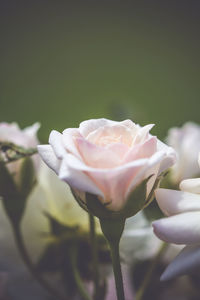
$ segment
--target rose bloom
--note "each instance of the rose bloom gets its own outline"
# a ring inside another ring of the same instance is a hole
[[[159,174],[171,166],[175,161],[175,151],[161,142],[154,136],[150,136],[149,131],[154,125],[149,125],[141,127],[130,120],[126,120],[121,122],[117,122],[106,119],[91,119],[81,123],[79,128],[69,128],[64,130],[62,134],[54,130],[51,132],[49,140],[50,145],[44,145],[38,146],[39,153],[48,166],[54,170],[58,175],[60,179],[66,182],[74,189],[83,192],[87,192],[97,195],[100,201],[106,205],[107,209],[117,211],[123,208],[129,195],[139,183],[153,174],[147,185],[147,196],[151,190],[155,181]]]
[[[153,222],[154,233],[161,239],[170,243],[181,244],[185,244],[187,245],[172,263],[168,267],[162,276],[162,279],[169,279],[179,275],[185,274],[192,271],[200,266],[200,178],[196,178],[192,179],[183,180],[180,184],[181,191],[178,191],[166,189],[157,189],[155,192],[157,201],[160,208],[167,217]],[[200,164],[200,155],[199,157],[199,166]]]
[[[0,123],[0,142],[10,142],[22,147],[27,148],[33,148],[37,146],[39,142],[37,136],[37,132],[40,126],[39,123],[36,123],[31,126],[27,127],[24,129],[20,129],[17,123],[7,123],[4,122]],[[15,179],[17,180],[17,176],[21,165],[21,160],[20,160],[13,162],[9,163],[6,165],[11,173],[13,174]],[[35,155],[33,157],[33,161],[36,169],[38,169],[39,163],[38,157],[39,156]]]
[[[177,162],[172,168],[170,173],[172,181],[176,184],[178,184],[184,179],[200,176],[200,172],[197,161],[198,159],[198,154],[200,150],[200,126],[192,122],[186,122],[182,127],[178,128],[176,127],[169,130],[167,139],[166,140],[168,145],[172,146],[176,150],[177,154]]]

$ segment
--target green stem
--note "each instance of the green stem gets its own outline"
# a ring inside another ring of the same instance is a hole
[[[81,277],[77,267],[77,251],[75,247],[71,247],[70,252],[69,250],[71,261],[72,271],[75,282],[77,286],[77,288],[83,300],[92,300],[85,288]]]
[[[119,249],[119,242],[110,244],[111,255],[112,259],[113,268],[115,280],[116,289],[117,295],[117,299],[120,300],[125,300],[124,291],[122,274],[120,262]]]
[[[95,300],[98,296],[99,288],[99,278],[98,261],[98,249],[96,233],[95,228],[95,219],[93,215],[89,213],[90,234],[90,237],[92,254],[93,276],[94,274],[94,291],[93,295]]]
[[[38,282],[38,283],[50,293],[50,295],[55,296],[56,299],[61,300],[67,300],[67,298],[62,295],[56,290],[52,287],[52,285],[47,282],[37,271],[34,265],[30,259],[25,246],[24,243],[20,229],[19,225],[18,224],[16,225],[13,224],[12,226],[14,234],[15,241],[22,259],[32,275]]]
[[[157,254],[152,261],[146,273],[143,281],[141,285],[136,294],[135,300],[142,300],[144,294],[149,284],[152,277],[152,275],[156,267],[156,266],[160,259],[163,254],[168,246],[168,244],[163,242]]]
[[[125,223],[125,219],[120,218],[114,219],[100,219],[100,223],[101,225],[102,231],[107,240],[110,247],[112,260],[113,269],[114,273],[117,296],[117,300],[125,300],[124,292],[123,281],[120,262],[119,249],[119,245],[120,239],[124,229]]]

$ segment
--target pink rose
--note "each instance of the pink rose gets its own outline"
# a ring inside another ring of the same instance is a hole
[[[102,203],[110,203],[106,206],[109,210],[116,211],[122,209],[129,195],[139,183],[153,174],[147,185],[147,197],[150,192],[159,174],[175,163],[176,157],[174,150],[161,142],[154,136],[150,135],[149,131],[154,125],[149,125],[141,127],[130,120],[126,120],[121,122],[112,121],[107,119],[91,119],[81,123],[79,128],[69,128],[64,130],[62,134],[54,130],[50,134],[49,145],[42,145],[38,146],[39,153],[48,166],[54,170],[62,180],[68,183],[72,188],[82,192],[87,192],[97,195],[99,199]]]

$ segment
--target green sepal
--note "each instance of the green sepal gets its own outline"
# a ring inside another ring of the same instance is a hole
[[[153,175],[154,174],[152,174],[141,182],[129,195],[125,205],[121,211],[121,215],[122,215],[126,218],[132,217],[133,216],[138,213],[138,212],[144,208],[144,205],[146,200],[147,184],[150,179]]]
[[[19,174],[19,191],[22,198],[27,198],[31,192],[36,183],[35,169],[33,163],[32,159],[29,157],[27,157],[23,159],[21,163],[21,168]]]
[[[126,219],[124,218],[113,219],[111,222],[111,220],[107,218],[103,219],[100,218],[100,223],[102,231],[107,240],[111,245],[118,244],[122,235],[124,228]]]

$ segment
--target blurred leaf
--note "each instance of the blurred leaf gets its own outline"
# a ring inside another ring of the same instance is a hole
[[[19,174],[19,191],[21,195],[22,198],[27,198],[28,196],[31,192],[36,183],[35,169],[33,163],[32,159],[29,157],[22,159],[21,168]]]
[[[21,196],[12,176],[6,166],[2,163],[0,163],[0,194],[2,197],[3,205],[8,216],[12,222],[12,223],[17,224],[19,223],[23,215],[26,201],[26,198],[22,197]]]

